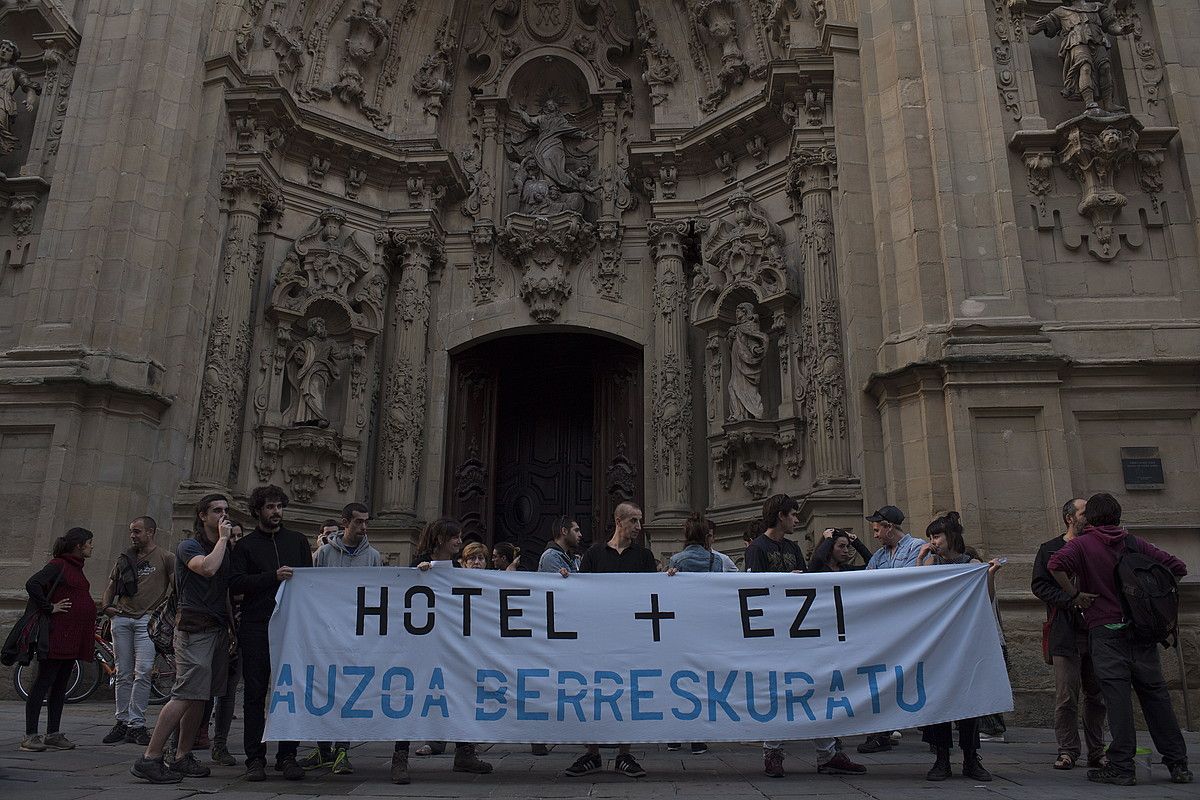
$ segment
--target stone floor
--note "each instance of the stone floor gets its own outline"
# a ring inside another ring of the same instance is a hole
[[[252,785],[241,780],[242,767],[213,767],[213,776],[166,787],[148,785],[132,777],[127,770],[139,749],[132,745],[102,745],[100,740],[112,722],[108,706],[97,703],[66,707],[63,729],[80,746],[72,752],[24,753],[17,749],[23,725],[23,704],[0,701],[0,797],[40,800],[144,800],[170,800],[219,793],[222,800],[258,800],[345,796],[355,798],[390,797],[437,798],[668,798],[782,798],[813,797],[822,800],[934,798],[1053,798],[1057,800],[1102,800],[1109,797],[1194,798],[1200,795],[1200,784],[1174,785],[1160,764],[1133,789],[1088,784],[1083,769],[1063,773],[1049,768],[1055,752],[1051,730],[1029,728],[1010,730],[1005,743],[984,743],[984,762],[996,777],[990,784],[975,784],[959,777],[936,785],[923,779],[931,759],[916,731],[906,731],[899,746],[886,754],[853,757],[869,767],[868,775],[857,777],[817,776],[811,749],[801,742],[790,744],[786,779],[771,779],[762,774],[761,749],[755,745],[719,744],[703,756],[667,751],[663,745],[638,746],[634,752],[650,775],[637,781],[606,771],[579,780],[562,777],[561,772],[579,752],[578,746],[556,746],[547,757],[533,757],[525,746],[495,745],[483,756],[497,767],[491,776],[477,777],[450,772],[451,756],[412,759],[412,785],[395,787],[388,780],[390,746],[381,742],[359,745],[353,751],[353,776],[314,775],[302,782],[288,783],[278,779]],[[1189,749],[1200,753],[1200,734],[1186,733]],[[234,740],[240,743],[240,725],[235,721]],[[605,750],[606,762],[610,767],[613,751]]]

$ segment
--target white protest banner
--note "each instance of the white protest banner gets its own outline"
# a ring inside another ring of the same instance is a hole
[[[406,568],[302,569],[280,587],[270,629],[273,675],[265,740],[437,740],[483,742],[627,742],[783,740],[870,733],[1012,710],[1012,697],[986,583],[986,566],[952,566],[828,574],[715,573],[570,575],[459,569],[439,565],[425,572]]]

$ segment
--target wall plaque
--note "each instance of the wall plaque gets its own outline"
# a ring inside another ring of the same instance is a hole
[[[1122,471],[1126,489],[1132,491],[1157,490],[1165,488],[1165,481],[1162,463],[1157,447],[1122,447],[1121,452]]]

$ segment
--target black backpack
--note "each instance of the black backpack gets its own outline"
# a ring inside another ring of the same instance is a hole
[[[1177,624],[1179,601],[1178,580],[1167,567],[1141,552],[1136,539],[1128,534],[1125,539],[1125,550],[1118,559],[1115,568],[1115,583],[1124,614],[1137,638],[1146,643],[1160,643],[1165,647],[1173,647],[1177,637]]]

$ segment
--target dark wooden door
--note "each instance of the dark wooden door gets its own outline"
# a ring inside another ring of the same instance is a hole
[[[465,537],[477,538],[490,547],[494,538],[493,516],[495,471],[495,445],[499,366],[495,360],[485,356],[473,355],[452,360],[448,417],[450,424],[447,441],[445,509],[448,514],[463,523]]]

